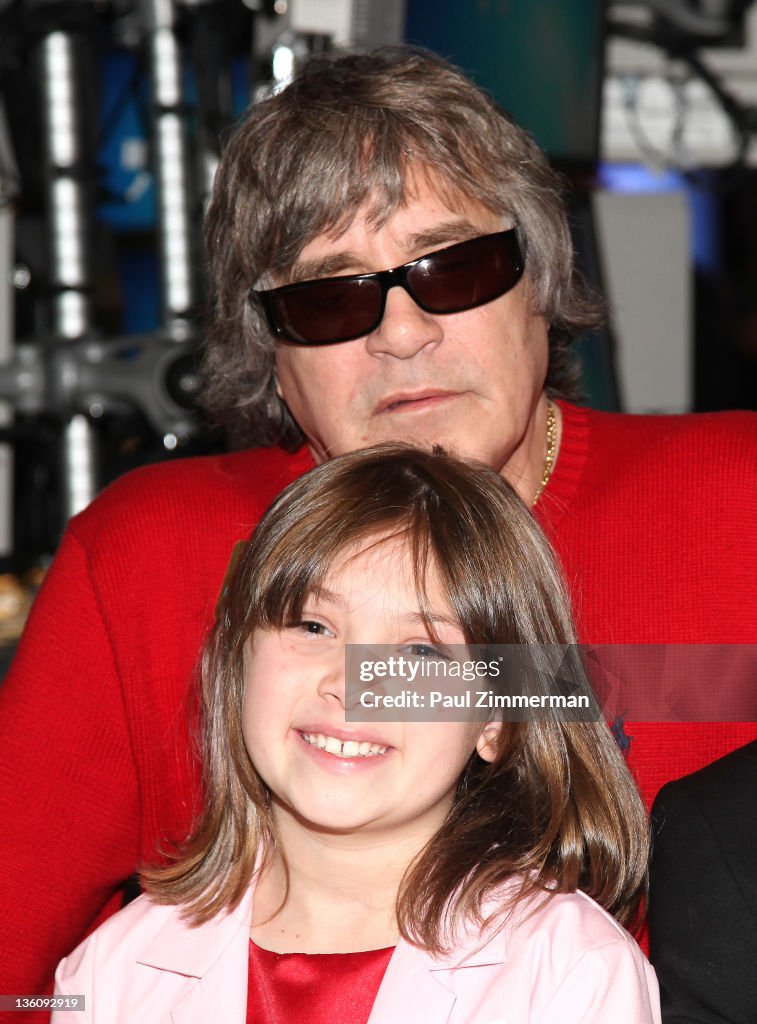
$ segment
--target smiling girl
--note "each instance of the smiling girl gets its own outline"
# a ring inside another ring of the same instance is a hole
[[[419,657],[451,645],[575,643],[568,605],[551,552],[526,508],[498,474],[448,457],[392,444],[335,459],[295,482],[273,504],[231,568],[203,660],[205,807],[196,831],[171,865],[144,872],[146,894],[100,928],[58,967],[58,995],[84,993],[87,1008],[77,1021],[261,1024],[415,1024],[658,1023],[659,1007],[655,975],[622,924],[634,921],[645,890],[648,845],[646,813],[604,722],[563,722],[555,713],[530,721],[346,721],[345,644],[388,645],[396,652]]]

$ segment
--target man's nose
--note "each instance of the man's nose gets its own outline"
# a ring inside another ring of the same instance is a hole
[[[437,317],[421,309],[403,286],[395,285],[388,290],[383,317],[379,325],[367,338],[367,349],[371,354],[380,355],[385,354],[404,359],[411,358],[428,345],[440,342],[443,336],[443,330]]]

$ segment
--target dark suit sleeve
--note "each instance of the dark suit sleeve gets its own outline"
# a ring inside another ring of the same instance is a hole
[[[660,980],[663,1024],[755,1024],[757,1020],[757,802],[752,771],[743,772],[741,763],[735,773],[718,768],[663,787],[652,811],[655,838],[651,880],[649,912],[651,958]]]

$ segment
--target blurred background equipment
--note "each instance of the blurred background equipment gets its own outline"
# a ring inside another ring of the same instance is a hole
[[[644,159],[654,166],[694,173],[700,168],[755,163],[757,154],[757,14],[750,0],[657,0],[616,2],[607,5],[609,41],[603,102],[602,147],[605,156],[614,161]]]
[[[562,167],[594,167],[599,155],[599,132],[605,29],[604,4],[597,0],[569,3],[559,0],[501,3],[460,3],[455,0],[407,0],[407,38],[449,57],[468,71],[477,83],[488,90],[519,123],[528,127],[542,148]]]
[[[114,477],[137,464],[219,449],[224,439],[207,431],[194,409],[204,289],[201,221],[224,130],[260,93],[285,86],[299,60],[342,44],[366,47],[406,41],[430,47],[461,66],[532,132],[570,181],[575,246],[586,275],[608,290],[615,309],[614,327],[579,342],[588,402],[599,407],[659,411],[755,405],[757,386],[757,7],[749,0],[581,0],[148,0],[0,0],[0,573],[10,574],[0,602],[0,636],[16,631],[38,577],[25,575],[52,555],[65,522]]]
[[[757,62],[757,9],[750,0],[650,0],[607,4],[608,39],[601,136],[603,190],[598,193],[608,257],[608,282],[620,338],[618,367],[626,388],[627,407],[632,411],[660,408],[673,410],[754,407],[757,399]]]

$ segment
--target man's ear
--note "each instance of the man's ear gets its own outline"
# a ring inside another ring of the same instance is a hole
[[[283,393],[279,382],[278,375],[274,364],[273,375],[273,381],[275,385],[275,390],[277,395],[279,399],[283,401],[284,399]]]
[[[478,753],[481,758],[488,762],[494,761],[499,751],[499,741],[503,723],[498,721],[492,721],[485,725],[478,739],[476,747]]]

